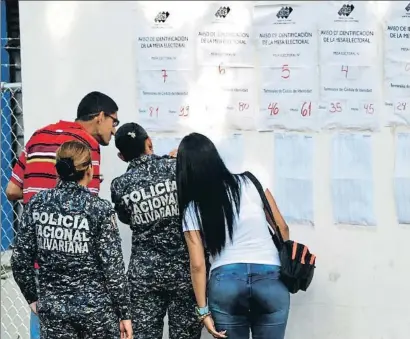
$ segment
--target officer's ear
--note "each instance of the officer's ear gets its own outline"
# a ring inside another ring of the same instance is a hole
[[[153,146],[152,141],[150,137],[148,137],[145,141],[145,154],[153,154]]]
[[[125,158],[123,156],[119,151],[117,154],[117,155],[122,161],[126,162]]]

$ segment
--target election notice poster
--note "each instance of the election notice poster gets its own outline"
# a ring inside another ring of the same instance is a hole
[[[376,64],[378,48],[377,19],[374,15],[370,2],[366,1],[353,1],[348,3],[341,1],[331,1],[321,4],[322,10],[322,18],[318,21],[320,48],[320,63],[333,64],[337,64],[351,66],[363,65],[367,66]]]
[[[205,109],[206,116],[213,116],[225,129],[242,130],[255,130],[255,97],[256,93],[255,68],[233,68],[218,66],[213,67],[203,67],[199,69],[200,73],[197,85],[198,85],[202,94],[200,98]]]
[[[175,70],[182,69],[184,70],[193,68],[195,44],[194,39],[194,33],[195,21],[193,17],[175,6],[173,2],[146,2],[138,2],[137,21],[136,51],[137,55],[138,70]],[[189,7],[189,4],[184,7]]]
[[[346,128],[360,130],[377,130],[378,126],[379,109],[378,105],[379,89],[379,82],[378,73],[376,67],[328,65],[321,65],[320,99],[319,110],[323,118],[323,127],[328,129],[341,128]]]
[[[257,47],[256,54],[259,67],[276,67],[285,65],[290,67],[295,66],[312,67],[318,65],[317,12],[317,5],[301,2],[292,4],[278,4],[267,6],[256,6],[254,12],[254,35]]]
[[[198,63],[201,66],[212,66],[239,67],[253,67],[254,63],[254,50],[251,42],[253,9],[252,2],[246,1],[229,1],[225,2],[210,2],[203,16],[200,20],[199,26],[197,30],[196,43]]]
[[[323,4],[323,18],[319,21],[320,63],[321,70],[320,83],[320,110],[324,115],[324,128],[345,128],[363,130],[378,130],[378,117],[381,111],[377,101],[380,94],[379,85],[380,81],[377,61],[378,53],[378,42],[377,19],[374,15],[370,2],[355,1],[351,2],[332,1]]]
[[[387,125],[410,125],[410,1],[393,1],[388,3],[384,12],[385,15],[383,24],[384,28],[384,83],[385,105],[389,113]]]
[[[171,71],[159,70],[157,71],[139,71],[139,93],[138,104],[139,120],[144,127],[149,131],[162,132],[173,132],[181,130],[186,125],[190,115],[190,99],[189,92],[192,82],[192,71]]]
[[[263,131],[267,131],[276,129],[297,130],[309,130],[314,131],[318,129],[321,119],[318,109],[318,67],[289,67],[287,65],[280,67],[260,68],[260,79],[258,125],[258,130]]]

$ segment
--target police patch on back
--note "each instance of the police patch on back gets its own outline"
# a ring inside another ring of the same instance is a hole
[[[42,212],[34,211],[32,217],[37,229],[37,239],[38,249],[75,254],[84,254],[89,252],[90,230],[88,218],[77,215],[73,216],[68,214]]]
[[[132,210],[132,219],[135,224],[144,224],[157,221],[162,218],[177,217],[179,213],[177,202],[176,188],[176,181],[165,180],[141,189],[135,190],[122,196],[123,203]]]

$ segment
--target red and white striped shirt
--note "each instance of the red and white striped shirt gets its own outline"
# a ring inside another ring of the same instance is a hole
[[[49,125],[36,131],[29,140],[19,158],[13,169],[11,181],[18,186],[23,189],[23,204],[27,203],[31,197],[42,190],[54,188],[57,181],[57,174],[55,168],[55,158],[57,149],[65,142],[73,140],[77,140],[85,144],[90,147],[94,174],[93,178],[88,187],[92,193],[98,194],[100,187],[100,147],[97,141],[79,124],[75,122],[59,121],[58,123]]]

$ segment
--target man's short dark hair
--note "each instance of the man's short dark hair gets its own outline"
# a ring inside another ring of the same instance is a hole
[[[127,123],[120,126],[115,134],[115,144],[117,148],[127,162],[139,157],[145,153],[145,140],[149,137],[147,133],[144,128],[139,125],[135,123]]]
[[[118,107],[115,101],[110,97],[100,92],[94,91],[87,94],[80,102],[78,106],[77,113],[77,120],[86,121],[90,120],[94,118],[96,114],[100,113],[102,111],[108,115],[118,112]]]

